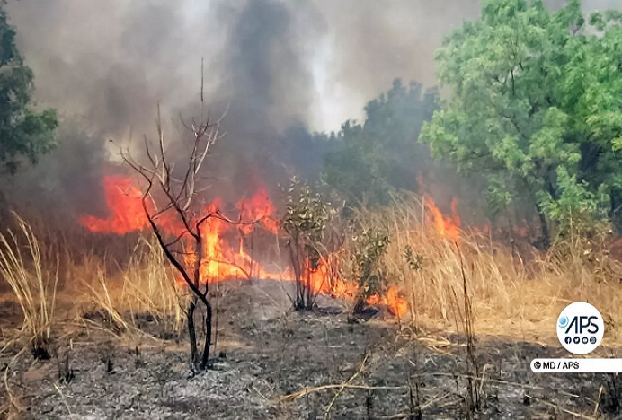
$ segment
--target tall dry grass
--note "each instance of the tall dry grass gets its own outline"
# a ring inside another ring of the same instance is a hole
[[[457,244],[437,231],[428,210],[416,196],[409,196],[389,207],[374,210],[366,209],[359,210],[358,221],[364,227],[385,230],[389,235],[390,243],[382,261],[388,282],[399,286],[403,296],[408,300],[412,310],[411,316],[418,325],[433,328],[456,329],[456,295],[462,296],[463,282],[460,255],[463,259],[465,274],[468,280],[468,292],[472,301],[475,332],[479,334],[503,335],[532,340],[542,340],[555,338],[555,321],[564,307],[574,301],[591,302],[602,314],[608,329],[604,343],[621,343],[622,308],[622,265],[608,256],[606,250],[595,251],[587,258],[583,249],[570,252],[554,248],[547,253],[534,252],[528,256],[513,255],[510,248],[492,240],[490,235],[476,229],[462,231]],[[353,243],[346,240],[344,253],[340,254],[342,273],[347,277],[351,271]],[[405,254],[408,247],[420,258],[422,266],[413,268]]]
[[[463,296],[463,268],[468,281],[468,292],[472,305],[475,331],[479,334],[506,335],[518,338],[542,340],[555,337],[555,319],[567,304],[576,301],[588,301],[600,310],[606,322],[605,344],[622,342],[620,327],[622,323],[621,264],[607,255],[606,250],[594,250],[586,257],[585,248],[577,246],[577,239],[544,253],[533,252],[528,255],[513,255],[511,248],[495,241],[484,231],[473,228],[462,230],[458,244],[440,234],[436,229],[430,213],[417,197],[411,195],[386,208],[360,210],[357,217],[361,226],[388,232],[390,242],[381,262],[390,285],[397,285],[410,306],[412,319],[420,326],[450,330],[460,330],[457,314],[464,312],[455,296]],[[165,333],[179,334],[184,328],[188,291],[176,281],[176,275],[156,242],[144,237],[140,238],[122,266],[114,266],[115,257],[103,257],[86,250],[80,259],[69,253],[54,257],[62,262],[61,280],[65,287],[57,289],[59,274],[44,261],[52,261],[54,255],[42,257],[41,243],[25,221],[18,218],[17,229],[0,237],[0,274],[10,286],[24,313],[22,332],[35,344],[47,341],[55,318],[57,296],[82,318],[84,312],[99,311],[106,313],[114,324],[124,329],[137,329],[148,316]],[[337,260],[341,277],[354,280],[354,242],[347,238],[342,249],[330,255]],[[406,256],[408,250],[422,260],[420,266],[414,267]]]
[[[51,251],[47,242],[42,243],[39,234],[46,238],[49,233],[15,215],[15,228],[0,234],[0,281],[8,284],[10,293],[3,296],[1,304],[5,301],[17,302],[21,308],[22,316],[21,324],[18,329],[5,328],[8,324],[3,322],[2,338],[0,348],[6,348],[13,343],[25,341],[29,343],[35,357],[49,357],[48,346],[55,323],[63,322],[68,328],[73,318],[85,322],[88,317],[96,323],[102,321],[115,329],[137,332],[146,322],[153,325],[147,333],[162,336],[178,336],[184,327],[185,319],[184,309],[189,299],[187,290],[177,282],[174,271],[166,259],[162,250],[155,240],[140,237],[124,260],[123,266],[114,266],[115,258],[97,255],[91,250],[85,250],[80,258],[76,258],[75,252],[67,252],[58,241]]]
[[[30,344],[33,354],[38,358],[45,358],[49,356],[47,348],[55,313],[56,295],[58,283],[58,271],[42,267],[41,249],[38,241],[30,225],[16,214],[14,214],[18,228],[17,231],[9,230],[6,234],[0,233],[0,275],[8,284],[21,308],[23,315],[23,319],[20,330],[20,338],[26,338]]]
[[[141,237],[132,253],[126,266],[111,275],[107,274],[106,265],[101,259],[87,255],[80,264],[76,264],[71,268],[76,280],[82,287],[82,302],[93,311],[103,311],[109,316],[116,326],[126,329],[135,329],[140,325],[142,320],[150,320],[160,326],[160,334],[180,334],[185,322],[184,309],[187,305],[189,294],[185,287],[176,280],[175,274],[159,245],[154,240]]]

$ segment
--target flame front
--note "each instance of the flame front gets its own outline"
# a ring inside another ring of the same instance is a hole
[[[451,203],[451,217],[443,215],[432,199],[428,196],[424,196],[424,203],[431,213],[436,230],[442,237],[452,240],[454,242],[458,242],[460,234],[460,219],[457,211],[458,199],[454,198]]]
[[[260,188],[253,197],[247,200],[243,199],[237,203],[236,208],[240,211],[241,219],[248,221],[257,221],[261,223],[264,229],[276,235],[279,233],[279,226],[278,221],[273,218],[276,211],[272,202],[271,201],[267,192],[264,188]],[[253,224],[244,224],[242,228],[247,234],[253,231]]]
[[[106,219],[102,219],[91,215],[82,216],[79,221],[88,229],[92,232],[124,234],[135,231],[142,230],[148,226],[148,221],[143,207],[142,196],[142,192],[138,188],[134,186],[131,179],[121,177],[109,176],[103,178],[103,185],[106,203],[110,213],[110,217]]]
[[[236,279],[248,279],[252,278],[295,282],[293,271],[289,268],[281,272],[270,272],[263,267],[248,254],[244,246],[244,238],[253,232],[257,226],[277,236],[279,232],[279,224],[275,217],[275,208],[265,189],[259,189],[253,197],[241,200],[235,205],[240,215],[240,223],[230,223],[218,216],[222,201],[218,198],[203,208],[202,215],[211,215],[201,226],[201,252],[197,253],[194,249],[189,249],[190,243],[184,245],[183,264],[191,271],[196,264],[197,255],[201,256],[199,267],[200,279],[201,283],[213,283]],[[124,234],[149,228],[149,222],[143,204],[142,192],[133,183],[131,179],[115,176],[108,176],[103,179],[104,192],[110,216],[104,219],[89,215],[80,218],[80,222],[91,232]],[[313,270],[308,263],[302,278],[314,294],[329,294],[337,298],[353,301],[358,293],[358,286],[338,278],[328,281],[329,277],[331,256],[326,260],[322,260]],[[407,313],[407,303],[398,296],[396,287],[391,287],[385,296],[373,296],[368,299],[367,303],[387,305],[392,312],[401,317]],[[172,236],[183,236],[186,231],[180,221],[175,220],[169,211],[159,215],[157,221],[163,232]],[[221,236],[226,233],[239,235],[237,250]],[[145,203],[151,214],[156,208],[148,199]],[[181,275],[177,281],[184,281]]]

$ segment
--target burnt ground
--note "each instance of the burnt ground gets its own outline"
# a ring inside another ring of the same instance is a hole
[[[191,375],[185,337],[169,337],[153,317],[143,315],[138,323],[145,332],[166,338],[156,339],[134,332],[117,330],[101,317],[90,315],[88,322],[66,327],[66,333],[53,342],[51,360],[34,362],[30,354],[16,355],[18,348],[9,348],[0,355],[0,370],[4,371],[15,400],[23,409],[18,419],[322,419],[328,410],[332,419],[368,419],[468,418],[466,351],[463,336],[445,334],[441,331],[424,332],[402,327],[382,311],[369,321],[353,322],[341,302],[321,298],[319,311],[303,313],[289,312],[287,300],[274,284],[233,286],[219,298],[218,338],[211,371]],[[617,400],[622,396],[622,380],[603,374],[533,374],[528,366],[533,357],[568,357],[561,346],[545,346],[499,338],[479,338],[475,345],[480,378],[476,383],[482,406],[473,418],[535,418],[554,419],[577,418],[621,418]],[[17,309],[5,303],[0,311],[5,323]],[[599,348],[600,356],[621,355],[620,350]],[[7,396],[3,389],[0,404],[6,406]]]

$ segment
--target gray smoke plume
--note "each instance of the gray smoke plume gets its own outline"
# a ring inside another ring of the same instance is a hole
[[[107,138],[124,141],[132,130],[134,138],[153,133],[156,103],[162,103],[164,117],[179,127],[178,113],[193,114],[198,99],[201,57],[205,58],[205,98],[215,117],[230,103],[225,125],[228,136],[215,150],[209,166],[232,197],[246,194],[260,184],[273,184],[303,166],[308,173],[319,170],[324,144],[310,135],[311,130],[336,130],[346,118],[358,118],[365,103],[389,88],[396,77],[430,86],[435,84],[433,54],[445,35],[465,21],[479,18],[480,0],[393,0],[387,1],[365,0],[214,0],[207,2],[200,0],[110,0],[98,2],[67,0],[8,0],[7,9],[12,24],[16,27],[18,46],[35,74],[36,96],[40,106],[50,106],[81,127],[88,137],[64,135],[65,151],[51,155],[45,160],[63,159],[62,164],[45,164],[32,179],[57,177],[57,188],[64,188],[67,196],[73,191],[98,191],[97,181],[105,161]],[[586,10],[622,6],[622,0],[585,0]],[[90,171],[84,164],[86,155],[99,166]],[[559,6],[563,0],[551,0],[548,5]],[[171,129],[168,135],[173,138],[180,135]],[[80,151],[73,159],[68,150]],[[53,173],[40,174],[43,168]]]
[[[9,0],[7,7],[11,21],[17,27],[19,48],[36,74],[37,97],[42,104],[54,106],[66,114],[84,116],[89,125],[112,135],[124,136],[132,126],[139,132],[151,128],[156,101],[173,110],[181,108],[198,94],[200,57],[205,57],[207,101],[231,101],[234,108],[243,108],[262,118],[254,118],[255,132],[267,129],[285,130],[295,120],[301,120],[315,129],[338,129],[339,125],[322,123],[320,114],[331,112],[339,122],[359,114],[365,103],[390,87],[396,77],[430,86],[435,83],[433,53],[445,35],[465,21],[479,18],[481,0],[449,0],[438,2],[419,0],[392,0],[385,2],[370,0],[232,0],[182,0],[174,2],[164,0],[85,2],[70,0]],[[622,6],[622,0],[584,0],[585,11]],[[565,0],[547,0],[552,7],[559,7]],[[322,86],[315,86],[319,72]]]
[[[90,125],[113,135],[126,135],[130,127],[150,128],[157,100],[172,110],[197,97],[200,56],[206,59],[206,96],[209,101],[231,101],[233,107],[256,112],[263,124],[282,130],[298,119],[308,123],[317,111],[318,102],[313,67],[321,63],[326,95],[340,90],[344,99],[353,98],[345,108],[358,114],[366,102],[388,88],[395,76],[433,85],[433,50],[440,45],[441,36],[464,19],[476,18],[479,8],[478,0],[452,0],[440,6],[435,2],[397,0],[387,4],[369,0],[301,0],[289,2],[275,0],[213,1],[186,0],[173,2],[163,0],[87,2],[68,0],[12,0],[7,7],[12,23],[17,27],[19,47],[36,74],[37,96],[41,103],[51,105],[66,113],[87,118]],[[349,117],[338,105],[330,110],[341,112],[340,120]],[[313,128],[326,129],[320,122]],[[255,131],[261,131],[266,127],[258,126]]]

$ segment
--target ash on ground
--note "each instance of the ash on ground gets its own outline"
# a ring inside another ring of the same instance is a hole
[[[617,376],[602,374],[534,374],[528,366],[534,357],[569,357],[560,346],[545,346],[499,338],[478,339],[475,344],[476,365],[469,362],[464,337],[436,332],[414,331],[408,323],[391,318],[381,307],[369,321],[353,318],[350,313],[351,305],[326,297],[319,298],[317,312],[292,312],[290,300],[293,290],[275,282],[253,282],[220,289],[215,303],[218,309],[216,342],[212,352],[212,369],[193,375],[188,362],[188,347],[185,335],[160,338],[158,319],[150,316],[139,317],[143,332],[119,331],[106,326],[105,316],[95,317],[53,343],[50,360],[33,362],[31,354],[16,355],[19,349],[9,348],[0,353],[0,368],[4,371],[11,398],[3,387],[0,405],[13,406],[3,414],[26,419],[344,419],[499,418],[620,418],[622,382]],[[620,350],[599,348],[602,357],[620,356]]]

